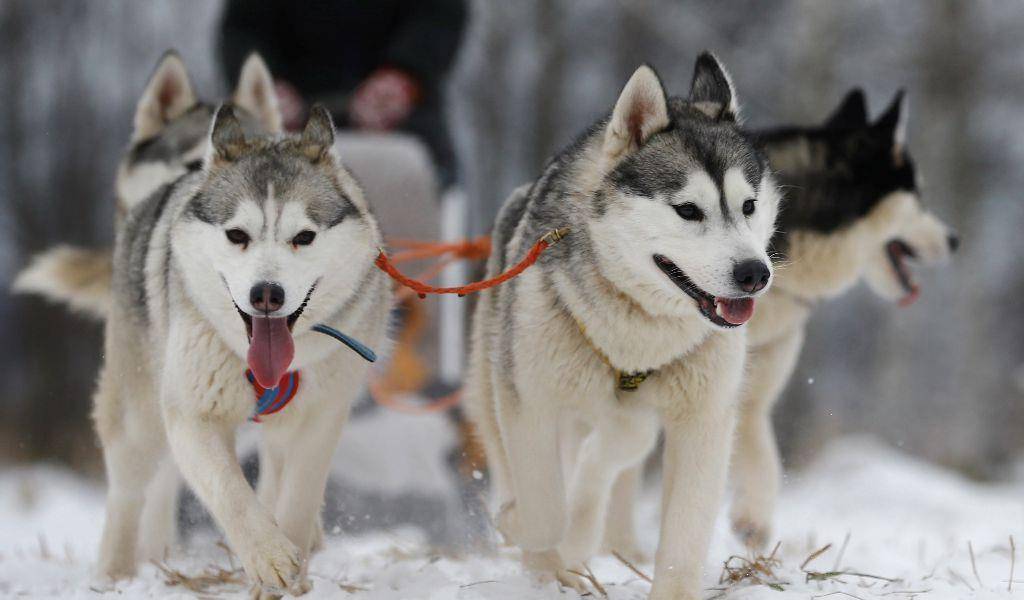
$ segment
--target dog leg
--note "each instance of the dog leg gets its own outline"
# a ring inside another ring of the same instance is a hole
[[[173,454],[182,474],[224,531],[230,545],[239,557],[247,573],[263,592],[282,593],[286,591],[302,592],[299,582],[303,566],[300,551],[277,526],[246,480],[235,456],[234,435],[235,423],[210,415],[182,414],[165,408],[165,422]]]
[[[729,402],[720,398],[707,398],[704,404],[682,419],[668,421],[665,425],[665,451],[661,533],[656,557],[654,581],[649,598],[653,600],[695,600],[700,598],[700,582],[716,515],[722,502],[735,419],[735,410]]]
[[[732,467],[735,490],[730,515],[733,530],[750,549],[761,550],[768,543],[781,474],[781,466],[771,420],[771,410],[792,374],[803,340],[803,331],[798,331],[781,340],[749,352],[749,364],[740,412]]]
[[[277,504],[278,493],[281,483],[282,458],[280,450],[269,437],[267,428],[263,428],[258,451],[259,463],[258,478],[256,488],[258,497],[262,505],[270,512],[274,512]]]
[[[642,482],[644,463],[641,462],[622,471],[613,486],[606,523],[603,547],[604,551],[610,553],[614,551],[635,564],[643,564],[651,561],[651,557],[641,549],[637,539],[635,519],[636,501]]]
[[[170,455],[164,457],[156,474],[147,491],[144,509],[142,513],[139,556],[142,561],[163,561],[177,539],[177,514],[180,485],[180,474]]]
[[[271,447],[270,441],[264,436],[259,447],[259,477],[257,483],[257,495],[265,508],[272,512],[276,510],[278,494],[281,483],[282,458],[279,449]],[[321,517],[318,512],[315,520],[310,550],[311,554],[323,549],[325,536]]]
[[[499,520],[499,528],[506,537],[525,550],[542,551],[554,549],[563,538],[566,528],[566,498],[559,454],[558,413],[549,402],[532,402],[514,398],[515,392],[507,386],[496,385],[497,416],[509,469],[508,473],[514,499],[513,504],[503,507]]]
[[[326,414],[322,411],[300,424],[289,424],[279,432],[269,432],[288,450],[283,455],[280,484],[275,514],[281,529],[296,546],[303,550],[303,555],[308,555],[321,528],[319,516],[323,501],[332,456],[337,445],[341,430],[347,419],[347,403],[342,403],[346,411],[337,410],[334,414]]]
[[[579,460],[570,487],[569,497],[570,511],[569,527],[565,538],[559,547],[559,552],[568,565],[574,567],[581,564],[596,554],[603,536],[612,486],[622,470],[641,462],[654,445],[658,431],[658,423],[655,413],[649,411],[623,413],[603,419],[585,439],[579,453]]]
[[[134,402],[123,402],[120,381],[114,381],[106,367],[101,376],[95,400],[94,420],[102,445],[108,485],[106,505],[106,517],[99,553],[98,570],[101,576],[113,580],[135,575],[140,518],[145,501],[145,491],[166,449],[159,419],[155,414],[155,405],[142,396],[133,398]]]

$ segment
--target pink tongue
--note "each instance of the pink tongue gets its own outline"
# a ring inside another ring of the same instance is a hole
[[[755,300],[751,298],[741,298],[739,299],[717,299],[716,304],[722,318],[731,324],[736,325],[740,325],[746,322],[753,316]]]
[[[276,387],[292,362],[294,355],[294,343],[288,327],[286,317],[276,318],[268,318],[252,317],[252,334],[247,358],[249,366],[258,384],[266,389]]]

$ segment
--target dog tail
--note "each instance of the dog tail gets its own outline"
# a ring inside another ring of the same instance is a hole
[[[12,285],[12,291],[17,293],[36,294],[56,303],[65,303],[71,310],[102,320],[106,319],[110,311],[112,292],[113,253],[111,249],[90,249],[61,245],[35,255],[28,266],[18,274]]]

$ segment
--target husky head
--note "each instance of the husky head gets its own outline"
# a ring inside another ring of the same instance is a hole
[[[767,290],[773,272],[766,248],[773,232],[778,196],[764,158],[737,127],[738,104],[731,79],[714,56],[705,52],[697,60],[688,98],[668,98],[656,73],[647,65],[639,68],[624,87],[605,128],[602,152],[605,177],[595,193],[597,218],[590,226],[596,240],[595,249],[606,274],[652,314],[698,315],[720,328],[743,325],[753,314],[754,298]]]
[[[123,214],[163,184],[171,182],[186,172],[200,167],[205,153],[207,138],[215,107],[199,100],[195,93],[185,66],[180,56],[172,50],[164,54],[151,77],[136,107],[132,138],[119,166],[116,181],[119,212]],[[273,91],[273,83],[270,73],[261,57],[253,52],[244,63],[232,100],[248,129],[256,132],[277,133],[281,132],[281,118]]]
[[[768,150],[782,180],[794,186],[782,215],[782,228],[791,236],[801,230],[817,233],[820,246],[845,235],[856,236],[856,252],[831,253],[814,251],[817,258],[832,253],[846,264],[841,270],[851,269],[850,281],[862,275],[877,294],[905,305],[913,302],[920,293],[908,263],[915,261],[926,264],[943,263],[957,249],[959,241],[955,233],[922,203],[914,163],[906,143],[906,110],[903,91],[899,92],[884,113],[873,124],[867,120],[867,108],[863,92],[852,90],[822,128],[808,130],[801,137],[803,152],[786,155]],[[802,159],[794,159],[794,154],[802,154]],[[806,259],[794,255],[793,261]]]
[[[247,137],[232,105],[224,104],[215,115],[201,179],[175,227],[171,243],[191,299],[238,352],[245,355],[256,380],[265,387],[275,387],[297,354],[293,334],[300,339],[316,322],[329,319],[350,298],[372,264],[375,250],[381,242],[377,226],[354,179],[341,165],[333,148],[334,130],[328,111],[317,104],[301,135]],[[233,305],[238,317],[217,318]]]

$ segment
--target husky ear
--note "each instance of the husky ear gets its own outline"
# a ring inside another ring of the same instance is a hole
[[[867,108],[865,95],[862,89],[854,88],[848,92],[838,107],[828,118],[824,124],[824,128],[861,128],[867,126]]]
[[[906,144],[907,124],[907,118],[908,112],[905,106],[905,92],[901,89],[896,94],[889,106],[874,125],[874,129],[888,138],[892,145],[892,150],[895,160],[900,161]]]
[[[689,102],[696,108],[711,118],[718,120],[737,121],[739,109],[733,84],[729,75],[721,64],[712,53],[705,51],[696,60],[689,98]]]
[[[619,96],[606,129],[604,143],[604,154],[610,158],[616,159],[640,147],[654,134],[666,128],[669,124],[667,100],[663,86],[656,72],[649,65],[642,65],[634,73],[628,81]]]
[[[327,109],[322,104],[316,103],[311,109],[310,117],[300,137],[299,146],[302,153],[313,162],[318,162],[331,152],[335,136],[335,131],[331,117]]]
[[[245,136],[232,104],[226,102],[220,106],[215,115],[210,135],[210,144],[212,156],[207,162],[231,162],[236,160],[242,155],[246,148]]]
[[[175,50],[169,50],[164,54],[150,78],[136,108],[132,141],[137,141],[151,137],[160,132],[167,123],[184,113],[197,102],[185,65]]]
[[[271,74],[265,62],[258,53],[252,52],[248,57],[242,67],[237,86],[232,96],[232,100],[234,104],[254,115],[265,132],[274,134],[282,132],[282,118],[278,105]]]

